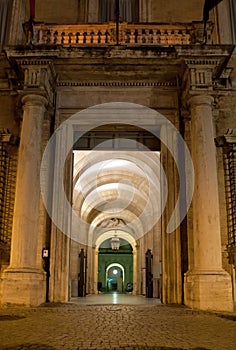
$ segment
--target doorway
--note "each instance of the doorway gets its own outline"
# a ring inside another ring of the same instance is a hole
[[[114,252],[111,247],[111,238],[104,240],[101,244],[98,251],[98,291],[102,293],[118,292],[119,293],[127,293],[131,285],[133,285],[134,275],[134,269],[133,248],[129,242],[119,237],[121,235],[121,231],[117,230],[117,237],[120,242],[120,246],[118,250]]]
[[[124,269],[122,265],[114,263],[115,264],[112,264],[107,267],[106,276],[106,284],[107,292],[114,292],[123,293],[124,291]]]

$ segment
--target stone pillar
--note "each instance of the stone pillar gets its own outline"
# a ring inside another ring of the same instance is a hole
[[[90,268],[94,268],[93,272],[94,272],[94,294],[98,294],[98,287],[97,289],[98,285],[98,258],[99,252],[97,248],[95,247],[93,247],[94,261],[94,266]]]
[[[150,0],[139,0],[139,21],[142,22],[151,22],[152,20],[152,5]]]
[[[161,192],[162,194],[161,205],[166,207],[162,207],[162,218],[161,222],[162,236],[161,248],[162,262],[162,302],[168,304],[181,304],[182,290],[181,265],[180,234],[180,227],[175,228],[173,232],[169,233],[167,231],[167,226],[174,211],[178,196],[178,181],[177,170],[173,156],[177,161],[178,157],[178,138],[176,132],[173,128],[166,125],[161,126],[161,140],[166,140],[161,146],[161,162],[165,175],[161,173]],[[167,194],[167,199],[165,204],[165,197]],[[169,151],[166,145],[170,148]]]
[[[26,11],[28,3],[27,0],[13,0],[12,3],[11,10],[9,35],[8,38],[8,43],[11,45],[17,45],[22,44],[23,34],[23,28],[22,24],[26,19]]]
[[[90,0],[88,4],[87,5],[85,12],[85,24],[86,22],[91,23],[96,23],[98,22],[98,18],[99,14],[98,15],[99,10],[98,6],[98,1],[94,0]],[[85,1],[87,4],[87,0]]]
[[[1,287],[2,304],[11,303],[28,305],[39,305],[45,301],[45,274],[37,265],[37,256],[40,192],[40,182],[39,178],[40,174],[42,126],[47,99],[41,95],[29,94],[22,97],[23,109],[23,118],[21,134],[21,139],[19,151],[16,188],[13,228],[12,238],[10,266],[4,272],[2,278],[2,289]]]
[[[192,156],[195,172],[195,190],[193,200],[193,255],[192,267],[185,275],[185,304],[193,308],[232,311],[232,294],[230,276],[222,268],[221,245],[220,223],[216,158],[214,140],[214,135],[212,115],[212,108],[213,98],[207,94],[205,95],[197,95],[190,97],[189,103],[191,112],[192,142]]]

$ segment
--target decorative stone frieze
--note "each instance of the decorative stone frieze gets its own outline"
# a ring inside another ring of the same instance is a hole
[[[155,81],[80,81],[59,81],[57,84],[58,87],[73,86],[85,87],[89,86],[94,87],[98,86],[99,88],[100,86],[107,87],[174,87],[178,86],[176,81],[172,82],[165,81],[161,82]]]

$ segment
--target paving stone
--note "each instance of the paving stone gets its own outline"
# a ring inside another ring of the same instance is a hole
[[[181,350],[236,350],[236,323],[233,317],[223,318],[221,314],[217,314],[206,312],[194,311],[183,307],[156,305],[120,305],[116,308],[111,305],[88,306],[72,304],[50,305],[46,307],[32,308],[13,307],[7,308],[0,308],[0,350],[26,349],[47,350],[58,350],[62,349],[77,350],[169,350],[177,349]]]

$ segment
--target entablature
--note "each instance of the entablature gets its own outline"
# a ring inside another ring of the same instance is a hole
[[[112,87],[151,87],[174,88],[180,90],[183,98],[189,95],[208,93],[230,89],[229,79],[231,70],[227,65],[234,49],[233,45],[190,45],[156,46],[147,45],[141,46],[132,46],[120,45],[104,46],[94,47],[89,46],[77,47],[48,47],[44,46],[36,47],[32,50],[31,46],[10,47],[6,49],[7,56],[12,65],[18,73],[22,83],[21,88],[25,91],[38,89],[45,92],[50,96],[55,87],[72,86],[97,87],[101,86]],[[20,77],[20,72],[24,74]]]

